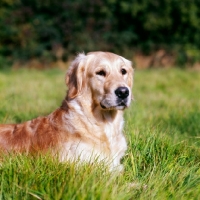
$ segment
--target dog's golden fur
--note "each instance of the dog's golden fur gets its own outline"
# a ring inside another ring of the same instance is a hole
[[[120,160],[124,154],[127,148],[126,142],[122,132],[123,124],[123,110],[130,105],[131,99],[131,90],[132,86],[133,70],[131,66],[131,62],[122,57],[112,53],[104,52],[92,52],[86,55],[84,54],[79,54],[72,63],[68,70],[66,77],[66,83],[68,87],[68,92],[60,108],[49,115],[45,117],[41,117],[19,124],[0,125],[0,150],[3,152],[25,152],[30,153],[51,151],[54,154],[58,154],[60,161],[70,160],[91,161],[95,159],[101,161],[106,161],[109,165],[111,169],[121,169]]]

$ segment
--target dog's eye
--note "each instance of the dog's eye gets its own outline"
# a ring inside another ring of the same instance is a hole
[[[122,69],[121,70],[122,75],[125,75],[127,72],[124,68]]]
[[[101,70],[95,73],[98,75],[106,77],[104,76],[106,76],[106,72],[103,70]]]

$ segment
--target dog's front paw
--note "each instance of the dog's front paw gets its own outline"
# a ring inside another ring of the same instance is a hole
[[[122,164],[118,164],[120,165],[110,167],[110,171],[115,173],[120,174],[124,172],[124,166]]]
[[[132,182],[127,184],[127,188],[130,190],[134,189],[135,191],[135,189],[140,190],[140,189],[145,190],[149,187],[145,184],[144,185],[138,182]]]

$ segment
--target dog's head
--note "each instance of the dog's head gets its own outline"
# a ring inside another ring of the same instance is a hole
[[[130,105],[131,99],[132,94],[131,93],[133,77],[133,70],[131,64],[131,62],[124,58],[115,54],[106,52],[91,52],[86,55],[80,53],[72,63],[67,73],[66,79],[66,83],[68,87],[67,99],[70,100],[75,98],[79,96],[90,98],[94,104],[102,109],[109,110],[122,110]]]

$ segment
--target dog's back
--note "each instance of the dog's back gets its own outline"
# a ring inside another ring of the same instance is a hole
[[[6,124],[0,125],[0,150],[3,151],[8,152],[12,151],[19,152],[34,152],[48,150],[48,149],[53,147],[54,146],[58,143],[59,131],[58,124],[54,121],[56,121],[56,115],[58,118],[58,114],[63,111],[58,110],[46,117],[39,117],[35,119],[19,124]]]

